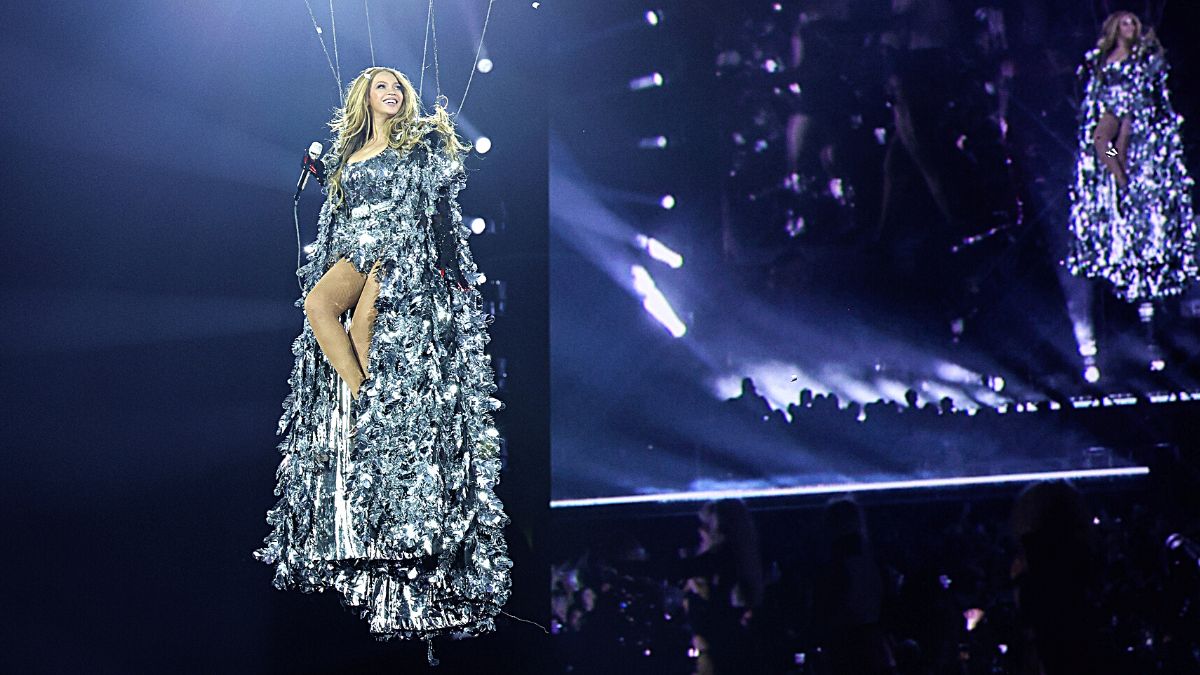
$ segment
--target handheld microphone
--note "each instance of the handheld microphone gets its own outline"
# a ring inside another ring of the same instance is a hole
[[[299,179],[294,197],[294,201],[298,201],[300,194],[306,186],[308,180],[311,175],[317,176],[318,181],[323,184],[324,182],[324,174],[322,168],[318,159],[323,149],[322,143],[317,142],[313,142],[310,146],[307,153],[302,160],[302,171]]]

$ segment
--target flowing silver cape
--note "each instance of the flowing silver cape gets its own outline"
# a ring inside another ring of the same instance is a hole
[[[1066,263],[1074,275],[1107,280],[1117,295],[1130,302],[1156,299],[1180,293],[1200,276],[1196,258],[1197,236],[1190,193],[1193,183],[1184,164],[1181,136],[1182,117],[1173,110],[1167,86],[1168,65],[1160,52],[1139,49],[1121,62],[1106,65],[1099,49],[1090,50],[1076,73],[1085,83],[1073,184],[1070,190],[1070,230],[1073,236]],[[1129,179],[1127,189],[1119,191],[1114,178],[1097,156],[1093,146],[1093,134],[1104,113],[1131,119],[1131,132],[1128,155],[1124,160]]]
[[[281,498],[266,516],[273,529],[253,556],[275,567],[274,587],[309,592],[338,591],[343,605],[358,611],[376,638],[428,639],[442,634],[464,637],[494,630],[494,618],[509,597],[511,563],[502,530],[509,520],[494,492],[500,474],[500,437],[490,414],[504,405],[491,395],[497,390],[489,356],[484,353],[490,320],[474,285],[482,280],[471,254],[457,198],[467,179],[461,160],[452,160],[436,132],[429,132],[418,146],[391,161],[383,189],[367,210],[381,236],[355,236],[347,213],[326,201],[319,215],[317,239],[308,249],[308,263],[298,270],[304,291],[294,305],[300,309],[317,279],[342,256],[363,273],[379,260],[377,316],[368,357],[371,378],[356,401],[318,347],[307,318],[292,347],[295,360],[277,434],[283,436],[275,495]],[[465,291],[452,287],[436,268],[439,243],[449,243],[460,274],[473,287]],[[337,165],[336,146],[324,160],[330,168]],[[353,319],[351,309],[341,318],[347,327]]]

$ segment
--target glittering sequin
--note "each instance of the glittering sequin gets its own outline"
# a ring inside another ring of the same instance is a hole
[[[433,132],[404,155],[394,149],[342,169],[346,203],[336,210],[328,198],[319,215],[317,239],[309,249],[308,262],[298,270],[304,291],[294,305],[299,308],[319,278],[343,256],[364,274],[378,261],[379,298],[368,362],[371,378],[356,401],[320,350],[307,319],[292,346],[295,360],[278,430],[282,460],[276,473],[278,502],[266,515],[272,530],[254,557],[275,567],[274,587],[309,592],[338,591],[343,605],[358,611],[378,639],[403,638],[427,639],[443,633],[463,637],[494,630],[494,618],[509,597],[511,564],[502,530],[509,520],[493,490],[500,479],[499,437],[490,413],[501,408],[489,356],[484,353],[491,317],[483,312],[479,291],[453,289],[435,268],[440,246],[449,245],[455,264],[469,284],[481,278],[471,254],[457,198],[466,181],[465,169],[445,152],[439,136]],[[324,159],[329,169],[336,168],[337,147]],[[342,317],[347,328],[353,321],[352,310]]]
[[[1075,275],[1107,280],[1119,296],[1131,302],[1159,298],[1180,293],[1200,277],[1197,261],[1197,236],[1190,193],[1193,183],[1184,164],[1181,133],[1182,117],[1173,111],[1167,86],[1168,65],[1160,52],[1135,53],[1122,61],[1105,65],[1099,49],[1092,49],[1076,74],[1086,80],[1071,201],[1070,226],[1073,238],[1066,262]],[[1121,189],[1094,150],[1093,135],[1103,114],[1131,119],[1130,145],[1122,160],[1130,179],[1127,188]]]

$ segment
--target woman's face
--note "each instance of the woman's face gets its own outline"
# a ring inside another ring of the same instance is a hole
[[[1120,18],[1118,26],[1118,33],[1120,38],[1126,41],[1133,41],[1138,35],[1139,29],[1137,20],[1131,15],[1125,14]]]
[[[390,71],[380,71],[373,76],[369,87],[368,96],[369,106],[373,116],[381,115],[385,117],[391,117],[399,112],[404,99],[403,89],[397,78]]]

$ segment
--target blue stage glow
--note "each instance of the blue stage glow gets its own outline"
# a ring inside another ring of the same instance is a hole
[[[551,500],[551,508],[572,508],[621,505],[625,504],[699,502],[730,498],[748,499],[770,497],[782,497],[896,490],[946,488],[1041,481],[1094,479],[1144,476],[1151,472],[1145,465],[1120,468],[1018,473],[993,475],[891,481],[811,485],[807,486],[695,491],[580,499]]]

